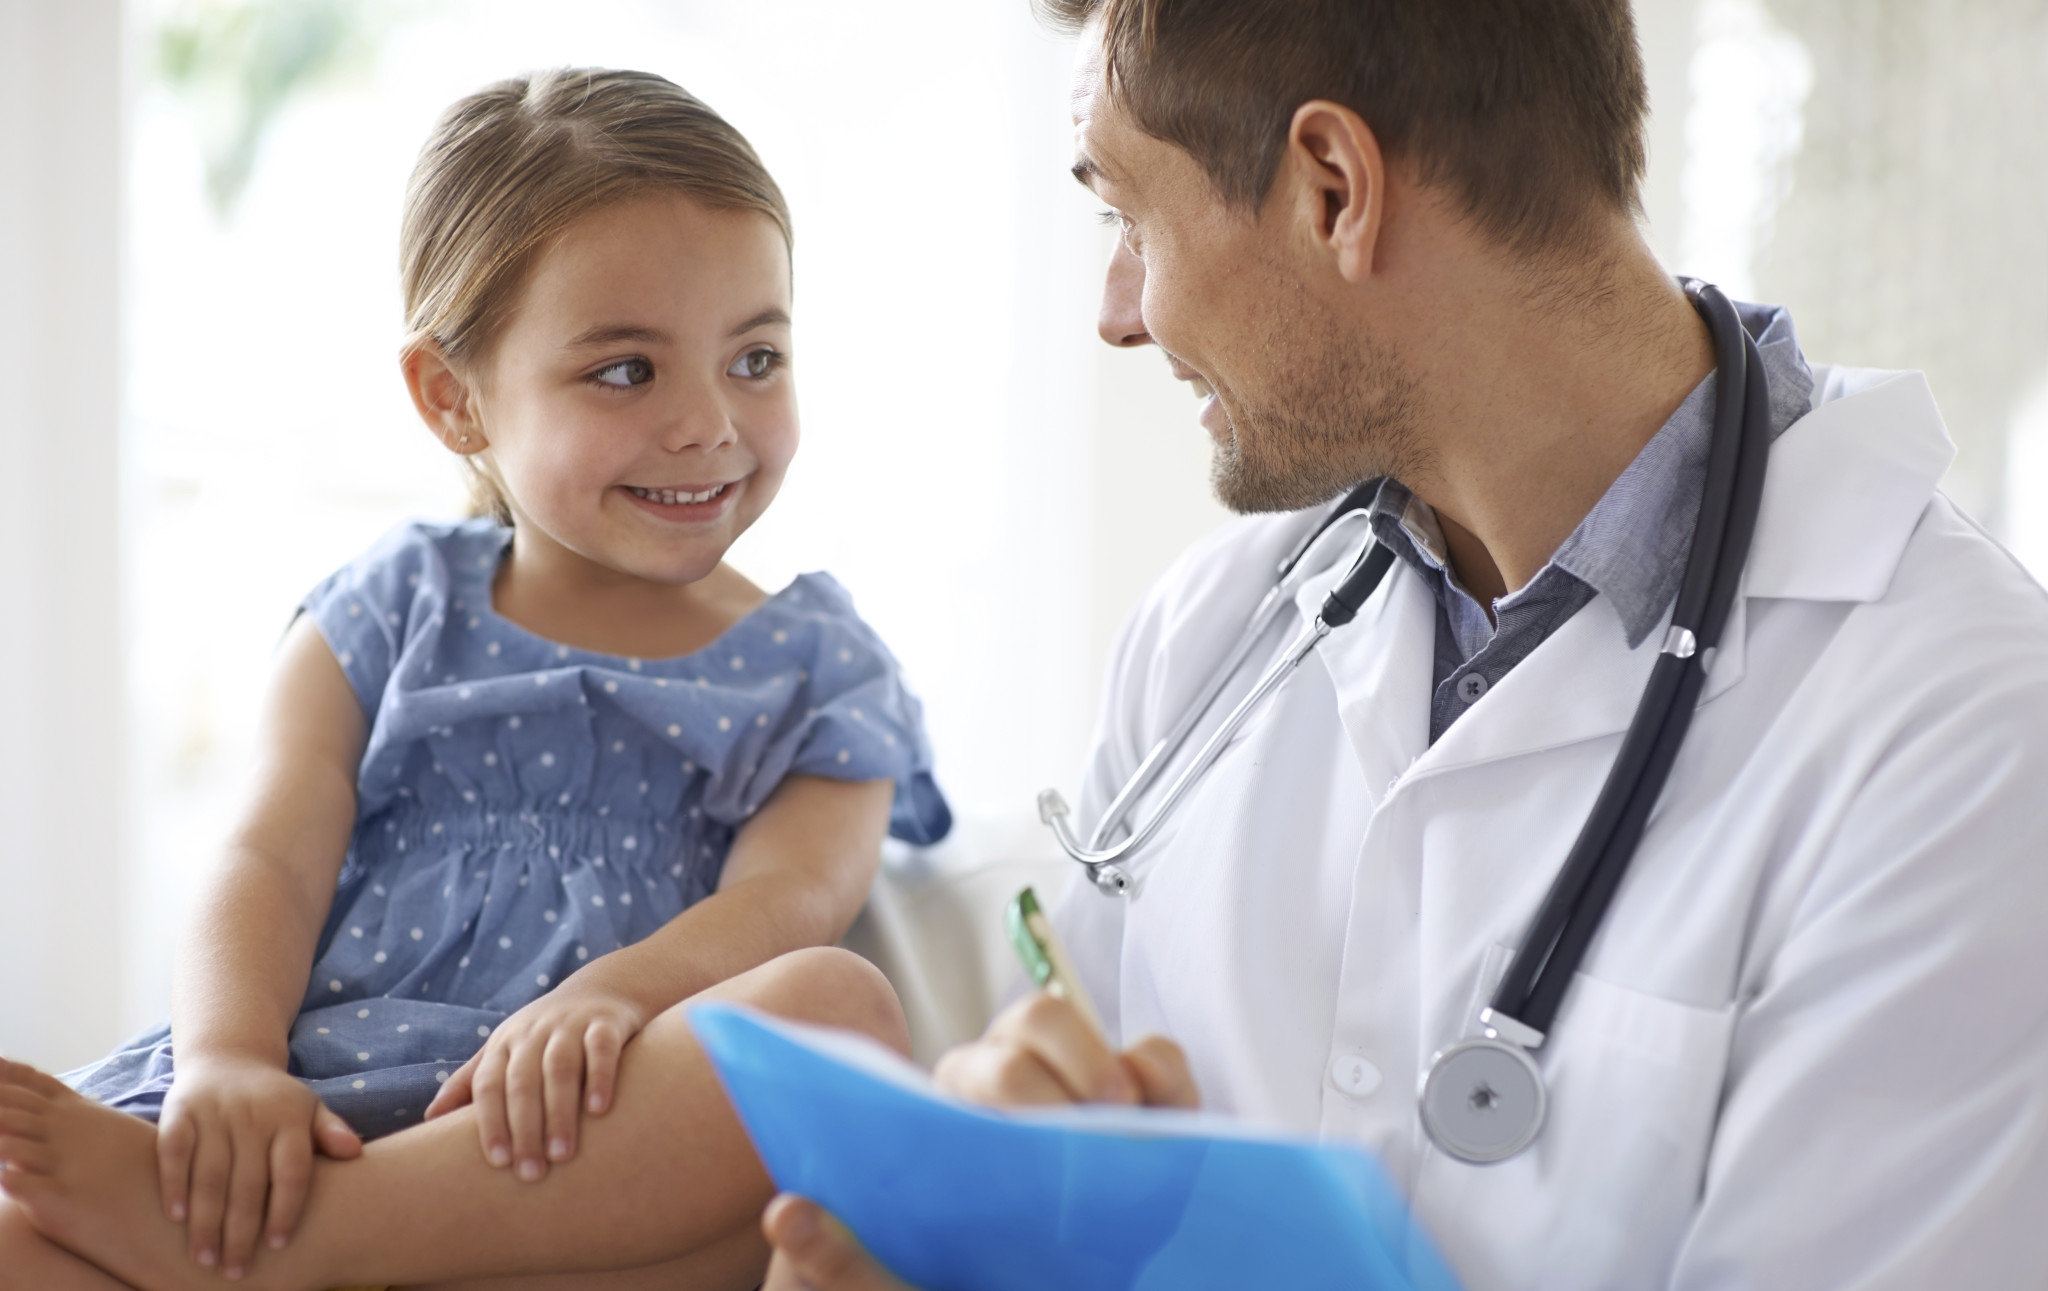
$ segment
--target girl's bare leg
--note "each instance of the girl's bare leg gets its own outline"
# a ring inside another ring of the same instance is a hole
[[[0,1291],[128,1291],[125,1285],[43,1237],[33,1226],[25,1212],[4,1198],[0,1198]]]
[[[625,1051],[613,1110],[589,1121],[576,1159],[553,1167],[541,1183],[524,1183],[485,1162],[467,1109],[372,1144],[358,1162],[319,1162],[300,1230],[284,1252],[261,1251],[244,1284],[265,1291],[319,1291],[347,1285],[414,1285],[618,1270],[644,1270],[698,1257],[664,1274],[709,1286],[753,1287],[765,1265],[765,1248],[745,1246],[772,1189],[680,1010],[671,1010],[645,1029]],[[52,1167],[45,1173],[0,1173],[0,1183],[44,1234],[142,1291],[221,1291],[223,1279],[187,1258],[182,1229],[164,1218],[158,1200],[153,1127],[59,1089],[46,1092],[40,1135]],[[704,993],[795,1018],[862,1030],[900,1049],[908,1048],[900,1007],[879,971],[847,952],[821,948],[786,956]],[[578,1280],[592,1287],[633,1285],[623,1276]]]

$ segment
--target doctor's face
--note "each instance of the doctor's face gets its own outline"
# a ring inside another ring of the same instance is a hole
[[[1155,344],[1201,402],[1198,419],[1213,441],[1212,483],[1221,502],[1239,512],[1290,510],[1317,504],[1376,474],[1396,474],[1413,454],[1415,389],[1393,344],[1377,339],[1324,293],[1291,221],[1290,204],[1272,195],[1258,213],[1230,207],[1190,153],[1140,131],[1105,90],[1095,29],[1084,35],[1073,91],[1077,179],[1104,203],[1120,234],[1106,277],[1098,332],[1119,348]]]

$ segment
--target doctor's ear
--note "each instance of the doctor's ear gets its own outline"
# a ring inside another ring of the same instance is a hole
[[[1290,124],[1287,146],[1273,193],[1268,196],[1291,202],[1317,245],[1336,258],[1338,271],[1350,282],[1359,282],[1371,273],[1383,219],[1387,182],[1387,164],[1375,134],[1355,110],[1328,100],[1310,100],[1297,108]]]
[[[454,367],[436,344],[428,342],[407,348],[401,355],[402,370],[413,404],[426,426],[453,452],[467,457],[486,447],[476,395],[470,381]]]

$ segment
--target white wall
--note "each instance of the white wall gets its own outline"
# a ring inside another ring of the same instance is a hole
[[[121,342],[118,272],[122,80],[119,0],[0,0],[0,1053],[58,1067],[84,1061],[117,1040],[122,930],[122,814],[127,795],[119,609],[117,448]]]

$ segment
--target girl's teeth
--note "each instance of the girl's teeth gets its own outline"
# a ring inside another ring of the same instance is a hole
[[[693,492],[659,489],[651,489],[628,486],[630,491],[640,497],[666,505],[697,504],[710,501],[720,495],[727,486],[722,484],[700,492]]]

